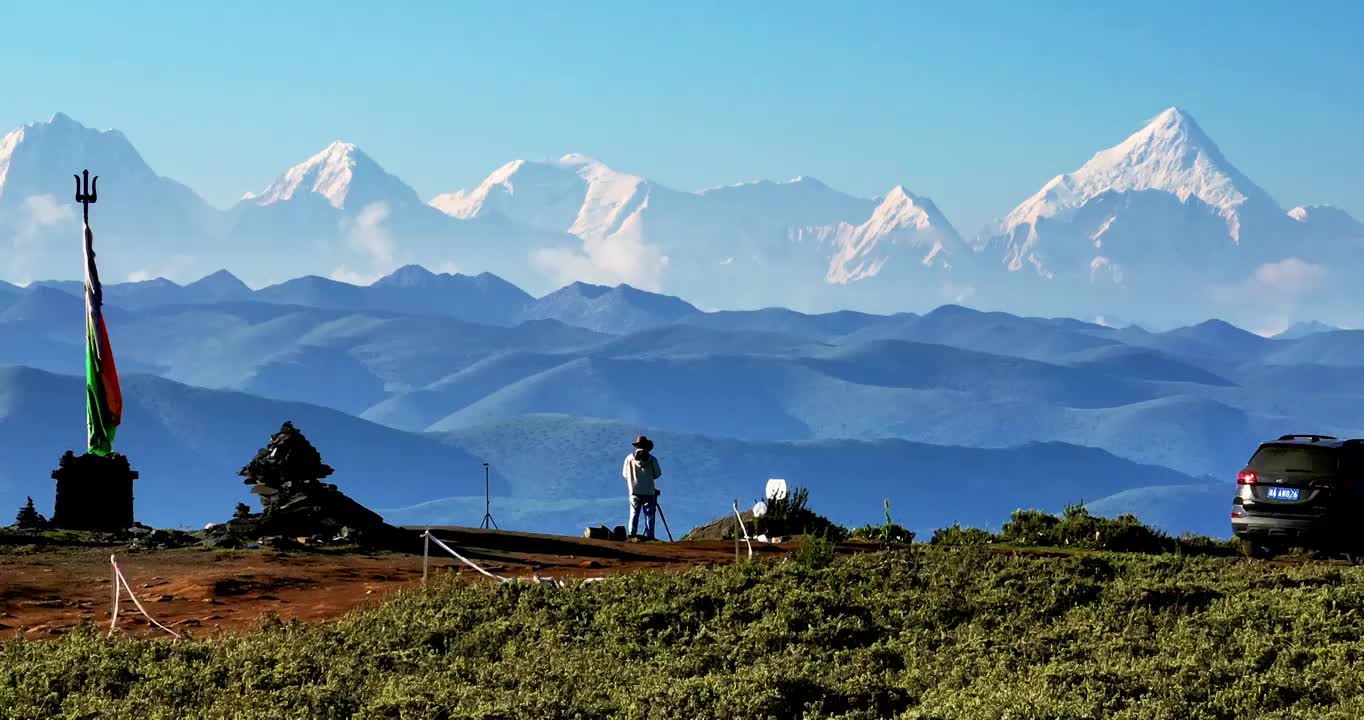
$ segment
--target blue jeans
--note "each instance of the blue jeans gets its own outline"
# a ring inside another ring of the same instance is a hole
[[[655,539],[655,522],[656,500],[657,496],[653,495],[644,496],[631,494],[630,499],[630,514],[627,529],[627,536],[633,536],[637,534],[638,522],[642,510],[644,517],[644,530],[642,534],[649,539]]]

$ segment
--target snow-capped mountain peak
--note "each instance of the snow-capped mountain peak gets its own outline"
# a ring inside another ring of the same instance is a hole
[[[20,127],[0,138],[0,195],[4,194],[7,177],[15,149],[24,138],[24,128]]]
[[[936,207],[931,202],[910,193],[901,185],[897,185],[884,197],[872,216],[871,222],[880,224],[884,227],[913,227],[917,229],[926,229],[933,224],[932,216],[938,214]]]
[[[101,165],[112,166],[122,173],[144,179],[155,177],[123,134],[116,130],[98,130],[86,127],[62,112],[55,112],[47,122],[35,122],[19,127],[0,138],[0,196],[9,195],[17,197],[43,193],[60,178],[62,184],[68,183],[71,170],[64,168],[61,174],[51,173],[51,166],[61,161],[71,168],[84,162],[97,168]],[[12,187],[11,181],[17,178],[25,187]],[[92,158],[99,160],[99,164],[93,163]]]
[[[964,245],[958,233],[928,198],[917,196],[898,184],[884,196],[867,221],[855,227],[843,222],[833,236],[834,252],[826,277],[827,283],[842,284],[876,276],[891,259],[912,249],[915,261],[922,265],[951,268],[954,255],[963,256]]]
[[[1347,212],[1331,205],[1311,205],[1295,207],[1286,214],[1314,236],[1329,240],[1364,240],[1364,224],[1357,220]]]
[[[516,160],[497,168],[475,188],[437,195],[429,204],[447,215],[463,219],[495,214],[545,230],[567,231],[589,236],[599,213],[591,206],[600,201],[617,208],[626,203],[639,187],[647,183],[641,178],[616,171],[600,161],[580,153],[570,153],[556,160],[542,161]]]
[[[1144,126],[1119,144],[1097,153],[1077,171],[1054,177],[1038,192],[1009,213],[998,229],[999,234],[1010,235],[1024,225],[1034,232],[1038,221],[1045,218],[1064,220],[1077,209],[1096,197],[1111,192],[1161,191],[1172,194],[1185,203],[1192,197],[1212,208],[1226,221],[1231,238],[1240,241],[1240,208],[1251,200],[1275,206],[1269,196],[1229,163],[1215,144],[1188,113],[1176,107],[1170,107],[1153,118]]]
[[[279,176],[261,194],[248,193],[242,200],[265,206],[293,199],[300,192],[318,194],[336,209],[353,208],[359,200],[361,204],[381,200],[407,204],[417,202],[415,191],[396,177],[390,174],[355,144],[337,140],[303,162],[292,167]]]
[[[162,215],[201,215],[210,211],[200,198],[183,185],[157,175],[147,164],[128,138],[119,130],[87,127],[64,113],[56,112],[47,120],[23,125],[0,137],[0,205],[11,206],[35,202],[68,201],[72,193],[71,174],[86,168],[105,179],[102,184],[111,199],[126,207],[145,201],[162,210]],[[107,218],[120,213],[123,209],[108,207],[100,215]],[[157,224],[174,222],[162,216]]]

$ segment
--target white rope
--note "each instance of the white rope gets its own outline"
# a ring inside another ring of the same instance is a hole
[[[463,556],[428,531],[424,534],[430,541],[434,542],[453,556],[471,567],[480,573],[484,575],[502,582],[508,582],[508,579],[495,575],[479,566]]]
[[[747,545],[748,553],[748,557],[751,561],[753,554],[751,541],[737,506],[737,500],[733,504],[733,508],[736,518],[743,533],[743,539]]]
[[[496,575],[482,568],[460,554],[452,548],[430,533],[429,529],[422,535],[426,539],[428,548],[430,542],[434,542],[457,559],[463,562],[482,574],[502,582],[509,582],[516,581],[550,585],[562,588],[569,586],[568,582],[550,577],[541,577],[533,574],[531,578],[507,578]],[[578,584],[585,584],[604,580],[604,577],[589,577],[580,579]],[[424,553],[424,567],[423,578],[426,579],[426,557]]]
[[[141,604],[131,586],[121,572],[114,555],[110,556],[115,576],[114,603],[113,616],[109,636],[113,634],[117,621],[118,606],[120,587],[127,589],[129,595],[137,609],[152,623],[179,639],[180,634],[163,625],[149,614]]]

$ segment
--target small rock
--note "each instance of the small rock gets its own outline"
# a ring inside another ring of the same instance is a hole
[[[602,564],[594,560],[589,560],[579,563],[579,567],[586,568],[601,568],[604,566]]]
[[[157,602],[168,602],[173,600],[175,598],[171,595],[160,595],[154,600]]]

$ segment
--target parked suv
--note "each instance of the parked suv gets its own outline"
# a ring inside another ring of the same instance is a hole
[[[1304,547],[1344,553],[1353,561],[1364,547],[1364,467],[1364,439],[1341,439],[1325,435],[1284,435],[1274,441],[1262,443],[1237,478],[1237,493],[1232,505],[1231,520],[1233,532],[1253,556],[1269,556],[1288,547]]]

